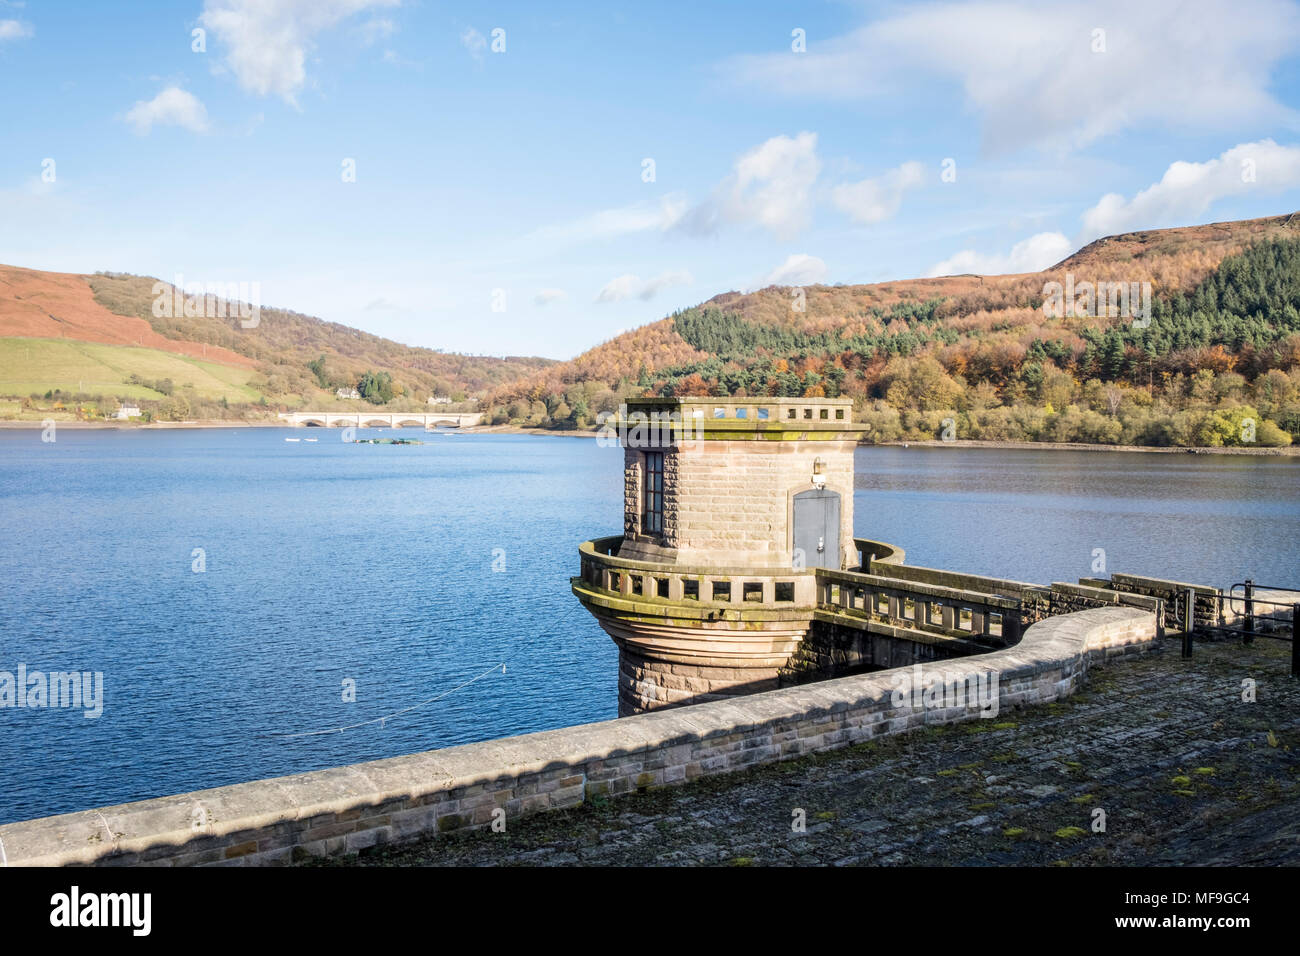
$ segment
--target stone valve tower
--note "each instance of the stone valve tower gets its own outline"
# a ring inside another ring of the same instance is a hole
[[[817,603],[815,568],[844,569],[858,564],[853,532],[853,454],[863,429],[853,424],[851,399],[746,399],[682,398],[633,400],[603,426],[602,440],[618,442],[624,450],[625,495],[622,536],[592,540],[581,545],[581,575],[571,580],[574,593],[619,647],[619,713],[624,715],[666,706],[776,688],[783,668],[810,628]]]

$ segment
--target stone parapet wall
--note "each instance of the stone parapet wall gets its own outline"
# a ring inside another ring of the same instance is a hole
[[[1041,585],[985,576],[904,564],[900,561],[894,563],[874,559],[868,573],[896,578],[917,583],[1020,598],[1026,595],[1046,591]]]
[[[1162,625],[1174,630],[1182,630],[1185,625],[1185,595],[1188,590],[1193,591],[1194,621],[1198,627],[1211,627],[1219,624],[1222,612],[1217,590],[1210,586],[1122,573],[1112,573],[1109,579],[1081,579],[1080,584],[1100,586],[1114,591],[1157,598],[1163,602],[1163,616]]]
[[[530,813],[575,806],[595,796],[611,796],[841,747],[927,725],[981,718],[973,703],[932,706],[906,695],[894,702],[900,679],[938,681],[996,677],[999,711],[1049,702],[1074,692],[1092,664],[1155,648],[1155,615],[1137,608],[1109,607],[1054,618],[1032,626],[1018,645],[988,654],[848,677],[591,724],[0,826],[0,845],[9,865],[229,865],[278,864],[491,824],[497,811],[503,811],[508,825]]]

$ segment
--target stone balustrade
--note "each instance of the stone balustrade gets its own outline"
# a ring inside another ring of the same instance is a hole
[[[1030,624],[1085,609],[1126,606],[1151,612],[1161,624],[1163,605],[1158,597],[1090,584],[1055,583],[1050,586],[905,565],[902,550],[880,541],[853,539],[861,564],[855,569],[694,566],[619,557],[623,539],[614,535],[581,545],[581,574],[572,581],[574,591],[620,647],[620,713],[625,715],[666,706],[744,695],[785,685],[913,662],[963,657],[1017,644]]]
[[[817,602],[816,580],[812,569],[696,567],[620,558],[616,556],[623,539],[620,535],[584,542],[580,547],[580,579],[589,586],[631,599],[645,599],[683,605],[699,605],[714,608],[760,606],[810,609]]]
[[[616,557],[623,538],[613,535],[580,545],[581,582],[587,586],[634,602],[647,602],[646,613],[653,613],[655,606],[677,605],[665,613],[695,615],[707,620],[728,608],[757,611],[762,608],[803,612],[810,620],[815,609],[858,611],[862,617],[924,632],[970,638],[991,638],[1000,646],[1017,641],[1021,633],[1019,595],[1009,596],[892,577],[913,571],[902,564],[903,550],[889,544],[858,538],[853,543],[865,567],[874,567],[878,574],[817,568],[799,569],[693,567]],[[692,608],[711,608],[696,614]]]
[[[937,585],[906,581],[874,574],[819,569],[817,573],[818,604],[820,608],[859,617],[865,622],[874,617],[888,623],[923,632],[982,640],[998,646],[1015,643],[1022,636],[1020,599]]]

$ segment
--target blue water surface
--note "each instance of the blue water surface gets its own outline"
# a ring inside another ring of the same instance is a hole
[[[0,431],[0,669],[99,671],[105,675],[105,712],[94,721],[73,710],[0,708],[0,823],[615,717],[617,650],[568,590],[581,540],[621,530],[622,454],[586,438],[362,431],[360,437],[419,437],[423,446],[347,444],[338,429],[61,430],[50,444],[36,430]],[[904,546],[909,562],[1042,582],[1092,575],[1096,549],[1104,549],[1108,568],[1226,585],[1250,576],[1266,584],[1299,584],[1300,462],[1290,459],[984,449],[862,448],[857,452],[856,533]],[[438,698],[384,722],[326,735],[286,736],[346,726],[399,711]],[[356,701],[344,701],[347,682],[355,682]]]

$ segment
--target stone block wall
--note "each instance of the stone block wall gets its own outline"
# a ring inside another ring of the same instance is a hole
[[[1197,627],[1213,627],[1220,623],[1221,609],[1217,589],[1209,586],[1121,573],[1113,573],[1108,581],[1096,581],[1098,585],[1114,591],[1158,598],[1163,602],[1163,616],[1162,625],[1171,629],[1180,631],[1185,627],[1184,615],[1185,595],[1188,588],[1194,592],[1193,605],[1193,619]],[[1094,579],[1083,579],[1080,584],[1092,584]]]
[[[931,706],[899,691],[900,680],[947,683],[996,676],[999,712],[1059,699],[1075,691],[1093,664],[1155,648],[1155,615],[1140,609],[1114,606],[1053,618],[1031,627],[1017,646],[986,654],[842,678],[610,721],[503,739],[0,826],[0,844],[9,865],[272,865],[488,825],[503,812],[507,828],[531,813],[575,806],[595,796],[615,796],[849,745],[930,724],[980,719],[980,710],[970,703]]]
[[[648,658],[625,646],[619,650],[619,713],[622,718],[663,707],[694,704],[737,697],[778,688],[780,669],[776,667],[736,666],[744,662],[723,657],[715,658],[701,657],[688,663]]]
[[[826,487],[840,494],[840,567],[858,564],[853,542],[853,441],[702,440],[682,448],[664,452],[664,534],[655,543],[675,553],[678,563],[723,566],[789,567],[792,561],[791,546],[792,494],[812,489],[813,462],[820,457],[825,465]],[[629,548],[641,544],[640,514],[643,474],[642,451],[625,448],[625,503],[624,526]]]

